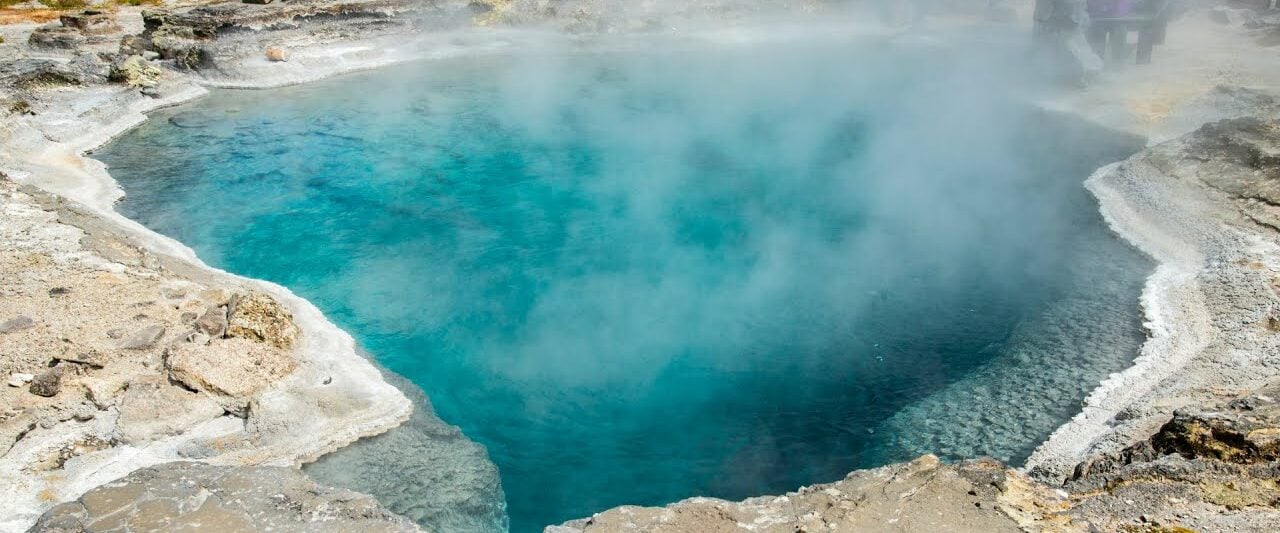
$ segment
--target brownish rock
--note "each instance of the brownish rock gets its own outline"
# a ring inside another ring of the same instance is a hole
[[[222,337],[226,334],[228,326],[227,308],[218,306],[212,305],[207,308],[205,312],[195,319],[194,326],[201,332],[214,338]]]
[[[254,396],[271,384],[292,372],[297,364],[291,353],[270,345],[239,338],[232,338],[220,342],[215,345],[205,345],[197,343],[181,343],[170,346],[166,352],[165,364],[170,378],[192,389],[212,394],[227,410],[241,412]]]
[[[265,52],[267,59],[273,62],[284,62],[288,60],[288,54],[284,49],[276,47],[268,47]]]
[[[62,376],[64,371],[61,366],[55,366],[36,375],[29,385],[29,391],[33,394],[45,397],[52,397],[56,395],[60,392]]]
[[[234,298],[230,306],[227,335],[263,342],[284,350],[291,350],[295,344],[299,331],[293,320],[292,314],[270,296],[261,292],[253,291]]]

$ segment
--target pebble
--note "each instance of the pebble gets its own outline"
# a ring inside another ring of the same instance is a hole
[[[119,347],[123,349],[138,350],[150,348],[158,342],[165,332],[165,328],[160,325],[152,325],[136,332],[123,341]]]
[[[7,383],[11,387],[20,387],[30,382],[34,379],[34,375],[27,373],[12,373]]]

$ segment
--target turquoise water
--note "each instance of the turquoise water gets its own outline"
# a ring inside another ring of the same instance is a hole
[[[1011,104],[1005,67],[1012,56],[870,42],[791,40],[786,45],[643,44],[602,52],[587,46],[547,47],[398,66],[298,87],[256,92],[219,91],[198,102],[166,112],[97,153],[128,193],[122,212],[193,247],[209,264],[288,286],[320,307],[384,365],[424,389],[439,416],[485,447],[500,475],[512,531],[528,531],[621,504],[663,504],[700,494],[736,498],[784,491],[930,451],[955,459],[984,453],[1016,462],[1076,409],[1091,386],[1132,359],[1142,338],[1136,303],[1148,261],[1110,236],[1080,184],[1092,169],[1137,149],[1135,141]],[[392,467],[356,487],[406,504],[457,489],[452,474],[413,484],[396,476],[423,476],[422,469]]]

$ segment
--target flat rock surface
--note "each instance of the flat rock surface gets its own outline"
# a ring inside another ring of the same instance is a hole
[[[43,515],[29,532],[98,532],[205,531],[222,533],[271,531],[280,532],[353,532],[379,533],[420,531],[412,522],[385,509],[369,496],[316,484],[296,469],[277,467],[222,467],[190,462],[173,462],[142,469],[114,482],[95,488],[74,501],[58,505]]]
[[[1022,476],[993,461],[977,461],[953,465],[942,465],[935,456],[925,456],[913,462],[856,472],[836,483],[808,487],[782,496],[754,498],[739,503],[698,497],[663,508],[620,507],[596,515],[591,518],[548,528],[547,533],[606,533],[630,531],[657,532],[721,532],[752,531],[774,533],[793,533],[797,531],[966,531],[1011,532],[1022,531],[1017,517],[1028,507],[1034,512],[1045,506],[1059,505],[1051,491],[1036,487]]]

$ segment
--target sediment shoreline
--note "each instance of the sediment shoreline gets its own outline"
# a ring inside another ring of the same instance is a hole
[[[1279,378],[1260,358],[1276,349],[1273,338],[1250,330],[1257,323],[1230,317],[1230,307],[1257,315],[1276,295],[1260,293],[1232,289],[1268,282],[1280,271],[1280,255],[1265,228],[1243,216],[1234,201],[1223,195],[1206,195],[1203,187],[1155,175],[1152,166],[1121,162],[1099,169],[1085,184],[1098,200],[1102,214],[1116,233],[1161,263],[1147,281],[1140,301],[1150,335],[1133,366],[1101,383],[1087,399],[1080,414],[1059,429],[1037,449],[1023,470],[1039,480],[1062,484],[1089,456],[1117,454],[1159,430],[1176,410],[1250,392]],[[46,110],[0,127],[0,170],[13,180],[62,197],[150,253],[170,258],[174,273],[189,269],[202,277],[265,291],[285,305],[301,328],[300,369],[272,387],[258,403],[279,406],[278,418],[287,419],[318,410],[307,400],[324,378],[341,375],[347,396],[369,401],[370,407],[359,414],[347,413],[314,427],[293,428],[253,449],[205,459],[213,464],[258,464],[298,466],[365,436],[379,434],[408,420],[413,406],[356,351],[353,339],[326,319],[315,306],[278,285],[241,277],[206,266],[187,246],[151,231],[113,210],[124,193],[102,165],[86,154],[147,120],[147,113],[203,97],[209,87],[266,88],[312,81],[339,74],[431,57],[445,40],[426,36],[417,41],[377,33],[361,38],[294,48],[292,61],[275,65],[255,56],[232,76],[198,78],[166,70],[150,96],[123,86],[74,87],[53,96]],[[18,481],[0,493],[0,530],[24,530],[47,508],[142,467],[180,458],[175,450],[190,436],[185,434],[80,465],[76,471],[64,471],[56,487],[23,468],[40,450],[58,446],[67,436],[45,442],[26,438],[0,460],[0,472]],[[1239,109],[1196,107],[1201,100],[1185,99],[1159,121],[1139,125],[1096,113],[1124,103],[1129,86],[1105,85],[1098,89],[1044,105],[1159,141],[1173,139],[1206,122],[1239,115]],[[1252,78],[1217,80],[1206,76],[1192,81],[1211,88],[1222,81],[1245,82],[1270,95],[1278,89],[1277,76],[1263,72]],[[40,487],[52,487],[55,498],[37,498]],[[1204,88],[1188,82],[1188,91],[1204,98]],[[1260,269],[1235,264],[1242,259],[1265,266]],[[1229,357],[1240,352],[1259,353],[1259,358]],[[1260,111],[1276,115],[1278,106]],[[1245,106],[1246,115],[1261,112]]]

